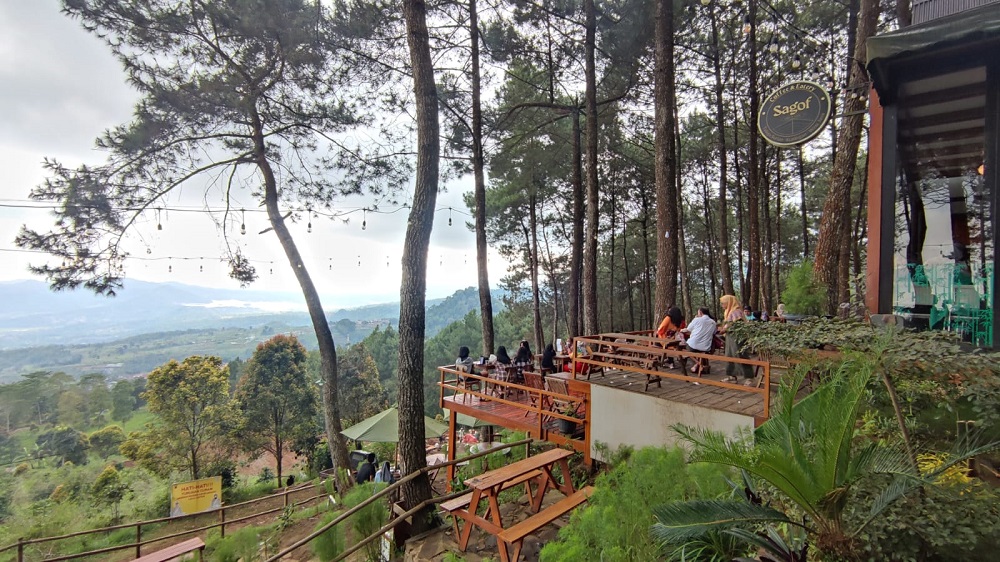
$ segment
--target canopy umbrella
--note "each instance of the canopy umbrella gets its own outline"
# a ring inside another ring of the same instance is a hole
[[[479,428],[494,425],[469,415],[461,413],[456,413],[456,424],[462,426],[472,428]],[[445,409],[445,418],[447,419],[449,413],[448,409]]]
[[[351,440],[373,442],[398,442],[398,409],[394,406],[368,418],[342,431],[342,435]],[[439,437],[448,431],[448,425],[424,415],[424,438],[430,438]]]

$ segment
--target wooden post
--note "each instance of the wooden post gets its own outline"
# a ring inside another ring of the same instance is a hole
[[[24,543],[23,545],[24,539],[19,537],[17,541],[17,562],[23,562],[24,558],[23,556],[24,552]]]
[[[456,457],[457,438],[456,429],[457,414],[453,408],[449,410],[448,450],[447,461],[454,461]],[[452,485],[455,475],[455,464],[449,464],[447,468],[447,477],[446,492],[452,492]]]
[[[220,532],[221,538],[225,538],[225,507],[223,507],[219,510],[220,526]]]
[[[283,498],[283,508],[287,508],[289,504],[289,500],[288,496],[289,492],[289,488],[287,486],[284,491]]]
[[[135,554],[137,558],[141,557],[141,524],[136,524],[136,537]]]

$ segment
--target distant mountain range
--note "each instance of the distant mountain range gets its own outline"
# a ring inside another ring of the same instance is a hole
[[[201,329],[246,328],[268,324],[291,326],[310,326],[301,294],[240,290],[215,289],[175,283],[153,283],[129,280],[128,290],[113,298],[96,296],[86,291],[52,292],[43,281],[0,282],[0,350],[40,346],[99,343],[151,333]],[[428,299],[428,336],[450,323],[478,307],[478,292],[470,287],[443,299]],[[400,306],[395,302],[333,311],[327,315],[331,323],[347,319],[355,322],[396,325]]]

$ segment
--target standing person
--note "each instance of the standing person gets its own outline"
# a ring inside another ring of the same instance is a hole
[[[543,375],[552,373],[556,371],[554,360],[556,353],[553,344],[549,343],[546,346],[543,352],[540,365],[541,372]]]
[[[711,354],[713,346],[713,338],[717,330],[717,323],[711,316],[707,307],[700,307],[697,312],[696,316],[683,332],[688,333],[687,342],[687,348],[692,351]],[[707,360],[697,359],[690,372],[697,373],[699,365],[704,361],[701,370],[701,374],[709,374],[709,368],[707,364]]]
[[[395,481],[392,472],[390,465],[388,461],[384,461],[381,467],[375,475],[373,481],[382,483],[391,484]]]
[[[725,357],[748,359],[747,353],[741,351],[742,343],[734,335],[727,333],[727,329],[734,322],[746,319],[738,299],[733,295],[725,295],[719,300],[724,310],[722,327],[717,331],[725,335]],[[722,381],[727,382],[738,382],[737,371],[742,375],[744,385],[753,386],[753,370],[751,365],[727,362],[726,369],[726,376]]]
[[[356,481],[358,484],[374,480],[376,472],[376,455],[373,453],[369,453],[365,462],[360,465],[357,472]]]

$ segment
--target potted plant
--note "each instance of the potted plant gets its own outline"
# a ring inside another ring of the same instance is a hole
[[[576,431],[579,422],[573,420],[579,419],[579,415],[577,411],[577,405],[568,401],[567,403],[561,405],[558,410],[560,414],[570,417],[575,419],[570,419],[556,418],[558,428],[561,433],[568,436],[573,435]]]

